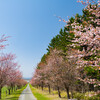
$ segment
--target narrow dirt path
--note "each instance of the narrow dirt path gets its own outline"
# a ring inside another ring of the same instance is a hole
[[[26,88],[25,90],[24,88],[24,90],[20,96],[18,100],[37,100],[34,96],[29,86],[29,83],[27,87]]]

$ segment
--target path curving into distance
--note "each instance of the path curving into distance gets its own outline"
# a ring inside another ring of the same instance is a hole
[[[21,94],[18,100],[37,100],[34,96],[29,86],[29,83],[27,86]]]

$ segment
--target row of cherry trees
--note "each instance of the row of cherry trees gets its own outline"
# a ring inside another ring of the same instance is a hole
[[[10,53],[8,54],[7,54],[0,52],[0,100],[1,98],[1,91],[3,87],[3,86],[7,86],[8,90],[9,95],[10,94],[12,89],[12,92],[16,85],[16,87],[21,87],[21,86],[26,84],[26,80],[25,82],[22,78],[22,74],[19,70],[19,66],[20,67],[15,61],[16,56],[15,55]],[[6,36],[5,35],[1,36],[0,43],[0,50],[4,49],[6,45],[4,45],[4,42],[7,41],[8,37],[4,37]]]
[[[69,21],[66,21],[62,19],[60,19],[68,24],[63,28],[65,29],[61,29],[59,34],[52,39],[50,44],[49,45],[47,50],[48,50],[47,54],[44,54],[44,55],[41,59],[40,63],[38,64],[32,79],[31,82],[32,85],[42,87],[42,91],[44,86],[47,87],[48,87],[49,93],[51,92],[51,87],[54,89],[58,90],[58,94],[60,98],[61,97],[61,93],[60,95],[61,90],[65,90],[67,94],[67,97],[70,98],[70,96],[73,98],[73,92],[75,91],[84,92],[93,90],[94,92],[94,88],[95,86],[96,90],[100,90],[100,1],[97,2],[92,0],[86,0],[86,2],[81,0],[77,1],[82,3],[82,4],[86,6],[83,10],[83,15],[76,14],[76,16],[69,19]],[[71,96],[69,93],[70,90],[71,94]]]

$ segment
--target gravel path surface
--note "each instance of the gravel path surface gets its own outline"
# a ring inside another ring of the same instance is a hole
[[[26,88],[25,90],[24,88],[24,90],[20,96],[18,100],[37,100],[34,96],[29,86],[29,84]]]

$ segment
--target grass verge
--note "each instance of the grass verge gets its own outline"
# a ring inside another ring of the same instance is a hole
[[[66,93],[64,92],[62,92],[62,98],[59,98],[57,92],[58,91],[53,91],[51,92],[53,93],[49,94],[47,89],[45,87],[45,90],[43,91],[40,89],[38,89],[34,87],[33,88],[31,84],[30,87],[32,91],[32,92],[37,99],[38,100],[66,100],[67,98],[66,97]]]
[[[42,94],[44,93],[38,92],[40,91],[35,88],[31,86],[33,85],[30,85],[31,90],[34,95],[37,99],[38,100],[51,100],[47,97],[45,96],[47,95]]]
[[[4,87],[2,94],[2,99],[0,99],[1,100],[18,100],[19,97],[22,92],[26,87],[27,85],[26,86],[21,88],[22,89],[19,89],[10,95],[8,95],[6,96],[5,90],[6,92],[6,87]]]
[[[59,98],[58,96],[58,92],[53,90],[52,89],[51,94],[48,93],[48,89],[46,88],[45,87],[43,92],[40,88],[38,89],[34,87],[33,88],[31,84],[30,87],[32,91],[32,92],[37,99],[38,100],[67,100],[66,92],[62,91],[61,90],[61,94],[62,98]],[[89,93],[91,95],[95,93],[96,92],[88,92],[90,93],[87,92],[84,94],[76,92],[75,92],[73,96],[75,96],[73,97],[78,99],[76,100],[100,100],[100,94],[92,96],[89,97]]]

